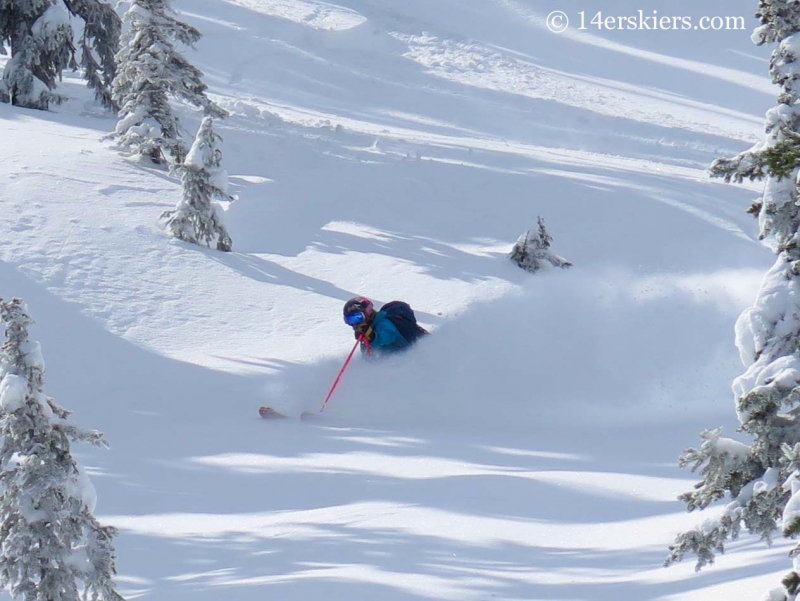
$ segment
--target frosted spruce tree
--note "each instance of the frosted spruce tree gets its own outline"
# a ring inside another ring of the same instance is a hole
[[[183,189],[183,197],[174,210],[166,212],[161,216],[167,220],[167,228],[174,237],[191,243],[211,245],[215,241],[217,250],[230,251],[232,246],[231,239],[224,225],[219,207],[212,201],[216,198],[227,200],[233,200],[227,192],[228,183],[227,172],[221,167],[222,155],[218,145],[222,138],[213,130],[213,119],[209,116],[205,116],[197,133],[196,138],[183,164],[178,168],[181,174]]]
[[[119,50],[122,21],[112,6],[99,0],[63,0],[70,13],[79,17],[85,22],[79,44],[81,51],[80,65],[88,86],[94,90],[95,98],[106,108],[116,111],[120,109],[112,97],[112,82],[116,74],[116,55]]]
[[[81,66],[88,85],[95,90],[96,98],[106,107],[115,108],[111,99],[110,87],[115,71],[115,55],[119,48],[121,21],[112,6],[99,0],[0,0],[0,53],[7,44],[11,49],[11,59],[6,66],[0,88],[0,101],[9,102],[19,106],[44,110],[64,100],[55,90],[64,68],[77,68],[73,35],[69,14],[80,17],[84,22],[81,40]]]
[[[33,323],[24,302],[16,298],[7,303],[0,300],[0,318],[5,327],[5,343],[0,350],[0,487],[0,583],[13,597],[29,601],[122,601],[112,580],[115,570],[113,539],[117,530],[99,524],[92,514],[95,501],[95,493],[86,475],[70,454],[70,441],[86,442],[98,446],[106,446],[102,433],[82,431],[68,421],[69,412],[56,405],[43,391],[44,365],[40,345],[29,338],[29,326]]]
[[[176,19],[169,0],[133,0],[124,18],[129,30],[122,36],[121,49],[117,56],[118,70],[113,82],[113,99],[121,108],[116,130],[110,137],[117,139],[120,146],[133,150],[141,157],[149,157],[156,165],[165,163],[164,149],[170,154],[176,164],[182,163],[187,150],[181,138],[179,121],[170,104],[170,98],[183,100],[193,105],[203,108],[205,113],[217,117],[225,116],[225,112],[207,98],[201,71],[189,63],[175,47],[175,41],[192,47],[202,37],[198,30]]]
[[[720,437],[720,429],[703,432],[700,449],[687,449],[679,464],[701,471],[702,479],[693,490],[681,496],[689,511],[703,509],[721,498],[728,501],[722,515],[678,536],[667,559],[667,565],[683,559],[688,552],[697,556],[697,569],[713,562],[716,552],[722,552],[726,541],[737,537],[743,528],[769,542],[778,529],[786,538],[800,534],[800,209],[798,202],[800,147],[800,61],[800,3],[796,0],[760,0],[757,16],[762,23],[751,36],[756,45],[777,44],[769,62],[772,81],[780,87],[776,106],[767,112],[765,140],[732,159],[718,159],[711,167],[712,175],[730,181],[765,180],[764,194],[749,210],[759,218],[760,238],[777,254],[776,262],[766,274],[753,306],[743,312],[736,324],[736,343],[746,370],[732,385],[741,432],[753,439],[749,445]],[[800,592],[800,545],[792,550],[793,568],[778,587],[763,597],[768,601],[794,601]]]
[[[521,268],[532,273],[536,273],[548,263],[556,267],[565,268],[572,266],[570,262],[557,255],[553,254],[550,250],[552,238],[546,230],[544,220],[539,216],[537,230],[530,229],[520,236],[508,257]]]
[[[10,46],[11,58],[6,64],[0,84],[0,102],[9,102],[16,106],[45,110],[52,104],[59,104],[66,98],[54,91],[63,70],[74,65],[73,33],[69,20],[69,15],[61,0],[0,0],[0,52],[5,53],[5,46]]]

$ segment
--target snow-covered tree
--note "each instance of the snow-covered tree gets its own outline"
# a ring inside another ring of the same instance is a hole
[[[519,237],[508,257],[521,268],[532,273],[536,273],[544,267],[546,263],[556,267],[565,268],[572,266],[570,262],[555,254],[550,251],[552,238],[545,228],[544,220],[539,216],[536,231],[532,228]]]
[[[7,302],[0,301],[0,318],[5,326],[5,343],[0,350],[0,487],[0,584],[14,597],[30,601],[122,601],[114,586],[115,561],[113,539],[116,534],[115,528],[101,526],[92,514],[96,498],[94,490],[86,474],[70,454],[70,441],[86,442],[98,446],[107,445],[101,432],[81,430],[68,421],[69,412],[61,408],[44,394],[44,365],[40,345],[29,338],[29,327],[33,323],[24,302],[17,298]]]
[[[720,437],[720,430],[704,431],[700,448],[687,450],[679,463],[701,470],[702,479],[692,491],[681,496],[689,511],[703,508],[724,497],[728,502],[721,516],[678,536],[667,559],[667,565],[684,558],[689,552],[697,556],[697,569],[712,562],[727,540],[736,538],[743,528],[769,542],[777,529],[788,538],[800,533],[800,211],[799,198],[800,146],[800,0],[760,0],[757,16],[762,23],[751,36],[756,45],[777,44],[769,63],[773,82],[781,87],[776,106],[766,113],[766,139],[734,158],[714,161],[710,173],[727,181],[766,180],[763,194],[748,211],[759,217],[760,238],[777,254],[776,262],[766,274],[753,306],[743,312],[736,324],[736,343],[746,371],[732,383],[741,431],[752,439],[749,445]],[[792,550],[793,568],[780,585],[765,596],[770,601],[795,601],[800,593],[800,545]]]
[[[0,100],[28,108],[47,109],[51,104],[63,102],[64,97],[54,91],[64,68],[77,68],[72,28],[69,17],[70,13],[81,18],[85,22],[81,39],[81,65],[89,86],[94,89],[97,99],[107,107],[116,108],[111,99],[110,87],[115,71],[115,55],[119,48],[121,20],[110,5],[100,0],[0,0],[0,54],[9,44],[12,58],[6,66],[0,89]]]
[[[88,86],[94,90],[96,99],[106,108],[116,111],[120,108],[113,100],[111,89],[113,80],[116,74],[116,55],[119,50],[122,21],[112,6],[100,0],[64,0],[69,12],[85,21],[80,41],[81,57],[80,65]]]
[[[73,33],[69,20],[69,15],[61,0],[0,0],[0,50],[6,45],[10,46],[11,56],[5,67],[0,88],[0,102],[10,102],[16,106],[46,110],[50,105],[63,102],[65,98],[54,91],[63,69],[74,65]]]
[[[149,157],[154,163],[161,164],[166,161],[162,150],[167,150],[177,164],[182,163],[187,150],[181,138],[179,121],[170,104],[170,98],[179,99],[204,109],[204,113],[217,117],[225,116],[225,112],[205,96],[207,87],[202,80],[203,73],[189,62],[175,47],[175,41],[191,47],[202,37],[198,30],[175,18],[170,0],[133,0],[124,18],[129,30],[122,36],[121,49],[117,55],[118,70],[113,82],[113,99],[121,108],[116,131],[110,136],[116,138],[122,147],[134,150],[141,157]]]
[[[233,200],[227,191],[228,186],[227,173],[221,166],[222,154],[218,146],[222,138],[214,131],[212,116],[205,116],[197,133],[196,138],[183,164],[178,168],[181,173],[183,188],[183,196],[174,210],[166,212],[161,216],[167,220],[167,228],[174,237],[191,243],[211,245],[215,241],[217,250],[230,251],[232,246],[231,239],[224,224],[219,206],[214,203],[213,199]]]

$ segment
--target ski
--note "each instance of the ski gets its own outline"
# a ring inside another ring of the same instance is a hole
[[[269,407],[263,406],[258,409],[261,418],[268,419],[284,419],[289,417]]]
[[[261,406],[258,411],[261,418],[266,419],[286,419],[291,417],[279,412],[272,408],[267,406]],[[313,420],[319,416],[318,412],[302,412],[299,418],[304,421]]]

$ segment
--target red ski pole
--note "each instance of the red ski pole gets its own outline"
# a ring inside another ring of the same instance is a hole
[[[324,402],[320,412],[324,411],[325,407],[332,396],[339,383],[353,356],[358,346],[361,342],[361,337],[359,337],[356,342],[336,378]]]

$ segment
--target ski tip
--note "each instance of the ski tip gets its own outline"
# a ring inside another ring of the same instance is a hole
[[[285,419],[291,416],[279,412],[271,407],[261,406],[258,411],[261,418],[268,419]],[[315,419],[319,416],[319,412],[313,412],[305,411],[300,414],[300,419],[306,421]]]
[[[261,406],[258,411],[261,418],[270,419],[285,418],[286,416],[269,407]]]

